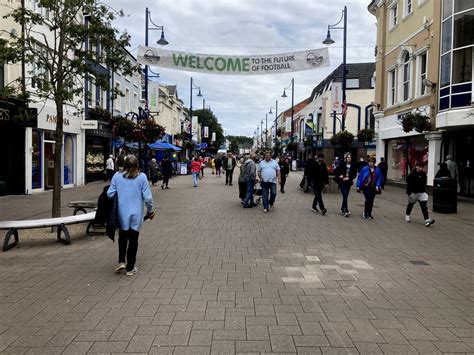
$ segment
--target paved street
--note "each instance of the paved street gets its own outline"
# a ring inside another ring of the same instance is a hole
[[[137,266],[140,272],[131,278],[113,273],[117,260],[117,246],[104,236],[85,237],[85,225],[71,226],[72,246],[63,246],[49,231],[20,231],[21,246],[0,255],[0,352],[6,354],[60,354],[111,353],[196,354],[268,353],[339,354],[474,353],[474,219],[474,204],[460,204],[457,215],[431,214],[437,222],[429,228],[424,227],[419,206],[415,207],[410,225],[403,222],[406,197],[402,189],[389,186],[375,201],[374,220],[362,220],[363,198],[353,190],[349,200],[352,216],[347,218],[338,215],[340,194],[325,194],[328,216],[316,215],[310,211],[312,195],[301,192],[298,186],[300,174],[292,174],[287,184],[287,193],[278,195],[275,210],[263,215],[261,208],[240,209],[236,182],[233,187],[224,186],[224,178],[218,179],[206,168],[206,176],[194,190],[191,176],[172,178],[169,190],[154,189],[157,217],[145,223],[140,236]],[[51,192],[39,196],[0,197],[1,219],[24,219],[49,215]],[[75,199],[95,199],[105,184],[101,182],[63,192],[63,204]],[[65,207],[62,213],[71,214],[71,210]],[[415,265],[411,262],[423,262],[429,265]]]

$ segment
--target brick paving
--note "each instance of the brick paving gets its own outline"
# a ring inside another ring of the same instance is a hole
[[[133,277],[113,274],[117,256],[116,246],[106,237],[85,237],[85,225],[71,227],[72,246],[55,243],[55,235],[42,230],[20,232],[21,247],[0,255],[0,354],[74,354],[99,353],[206,354],[298,353],[303,354],[405,354],[474,353],[474,267],[473,205],[461,203],[457,215],[431,214],[437,221],[431,228],[423,227],[420,208],[414,210],[411,225],[404,222],[405,195],[403,190],[390,186],[376,198],[373,221],[361,219],[363,197],[352,190],[349,202],[353,214],[349,219],[338,215],[340,195],[325,194],[328,216],[315,215],[310,210],[312,195],[301,192],[298,187],[300,174],[292,174],[287,184],[287,193],[278,195],[275,210],[263,215],[261,208],[241,209],[237,194],[237,186],[229,187],[206,170],[206,176],[194,190],[191,176],[172,178],[169,190],[154,189],[157,216],[153,221],[145,223],[140,236],[138,259],[139,273]],[[1,219],[20,219],[48,216],[51,193],[34,196],[1,197],[0,204]],[[63,191],[63,201],[95,199],[105,183],[96,183],[87,186]],[[430,265],[413,265],[410,261],[423,261]],[[62,213],[71,214],[71,210],[65,207]]]

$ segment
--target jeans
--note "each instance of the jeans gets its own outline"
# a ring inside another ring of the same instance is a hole
[[[344,212],[348,212],[348,198],[351,187],[352,186],[344,183],[341,183],[339,186],[340,191],[342,195],[343,201],[342,199],[341,211]]]
[[[254,203],[254,199],[253,195],[254,191],[254,180],[250,179],[252,178],[247,177],[246,179],[245,177],[246,187],[246,196],[244,201],[244,205],[247,206],[248,206]]]
[[[371,216],[374,203],[374,200],[376,195],[375,188],[373,188],[367,187],[363,189],[363,193],[365,197],[365,203],[364,214],[367,216]]]
[[[199,174],[201,173],[197,172],[194,172],[192,173],[193,177],[194,186],[197,186],[198,182]]]
[[[119,250],[119,258],[118,263],[124,263],[126,258],[127,260],[126,271],[132,271],[135,265],[138,246],[138,242],[139,232],[131,229],[125,231],[123,230],[119,230],[119,238],[118,242]]]
[[[322,198],[322,194],[323,186],[318,186],[314,185],[313,188],[315,196],[314,197],[312,205],[313,209],[316,209],[318,204],[322,211],[323,210],[325,209],[324,203]]]
[[[273,205],[275,201],[276,197],[276,190],[277,184],[272,182],[263,182],[263,180],[260,184],[262,189],[263,205],[264,209],[269,209],[269,205]]]
[[[226,169],[226,186],[227,184],[232,185],[233,171],[234,170],[230,170]]]

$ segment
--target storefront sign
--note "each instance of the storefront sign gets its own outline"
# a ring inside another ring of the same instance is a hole
[[[20,101],[16,100],[6,101],[0,100],[0,123],[14,124],[18,126],[25,127],[36,127],[38,122],[37,121],[37,109],[25,107]]]
[[[96,129],[91,129],[87,130],[88,137],[89,136],[95,136],[100,137],[111,138],[112,136],[112,131],[111,127],[108,123],[104,122],[98,122],[98,128]]]
[[[227,55],[201,54],[171,51],[158,48],[140,46],[138,50],[138,62],[142,64],[172,69],[212,74],[229,75],[250,75],[286,73],[298,71],[307,70],[329,66],[329,57],[327,48],[313,49],[305,51],[265,55]]]
[[[96,120],[82,120],[81,123],[81,129],[98,129],[98,121]]]
[[[337,113],[342,113],[342,99],[343,101],[342,94],[342,83],[340,82],[333,82],[332,84],[331,91],[332,107],[332,111],[334,111]]]
[[[54,115],[47,114],[46,117],[46,121],[50,123],[57,123],[57,117],[58,116]],[[63,119],[63,125],[69,126],[70,122],[69,123],[69,118],[65,117]]]

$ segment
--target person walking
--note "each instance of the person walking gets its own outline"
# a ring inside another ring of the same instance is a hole
[[[259,163],[258,170],[258,174],[262,191],[263,204],[264,210],[264,214],[268,212],[270,206],[273,210],[276,197],[277,191],[276,193],[277,183],[281,184],[281,177],[280,166],[276,161],[272,159],[271,152],[267,151],[264,155],[264,160]]]
[[[458,181],[458,170],[457,163],[452,160],[452,156],[451,155],[447,155],[446,158],[446,162],[447,168],[450,172],[451,178],[456,180],[457,183]]]
[[[200,178],[202,179],[204,176],[204,170],[206,162],[204,158],[201,156],[200,155],[199,159],[201,163],[201,173]]]
[[[386,162],[385,161],[384,157],[381,157],[378,166],[379,170],[380,169],[382,176],[382,183],[381,188],[384,189],[387,178],[388,170],[388,166]]]
[[[168,155],[165,155],[163,160],[161,163],[161,172],[163,176],[163,183],[162,181],[161,189],[165,189],[163,188],[169,189],[168,184],[169,186],[169,180],[173,173],[173,166],[171,161],[170,160]]]
[[[282,155],[279,160],[280,172],[281,179],[280,190],[281,193],[285,193],[284,187],[285,187],[286,180],[289,174],[290,168],[289,169],[289,164],[286,159],[285,156]]]
[[[238,163],[239,169],[238,185],[239,189],[239,196],[242,206],[245,202],[245,199],[247,191],[247,186],[245,180],[244,166],[246,161],[249,157],[244,155],[239,161],[239,165]]]
[[[253,152],[251,152],[248,159],[244,162],[243,168],[244,180],[246,184],[246,195],[244,201],[243,208],[252,208],[258,205],[254,202],[254,187],[257,180],[257,167],[255,162],[256,158],[256,154]]]
[[[306,193],[308,192],[310,187],[314,190],[313,185],[312,187],[313,178],[312,174],[313,174],[315,167],[316,162],[313,155],[309,154],[308,158],[305,165],[304,172],[304,177],[302,182],[303,184],[300,183],[300,187],[305,188],[304,192]]]
[[[436,174],[435,177],[436,178],[446,177],[451,179],[452,178],[450,170],[448,168],[447,163],[441,163],[440,166],[440,168]]]
[[[359,160],[358,164],[357,162],[357,167],[358,173],[360,173],[362,169],[366,166],[367,166],[367,161],[362,157],[360,157]]]
[[[130,155],[125,158],[123,173],[118,173],[113,176],[111,184],[107,192],[108,198],[113,198],[117,194],[118,202],[119,238],[118,242],[119,252],[118,267],[114,270],[118,273],[125,270],[127,276],[131,276],[137,273],[138,270],[135,265],[138,246],[139,233],[144,220],[143,213],[143,206],[145,203],[147,213],[145,218],[150,220],[154,218],[153,205],[153,199],[146,175],[140,172],[139,168],[138,159],[134,156]]]
[[[125,149],[122,149],[122,150],[117,158],[117,160],[116,164],[119,172],[122,172],[123,170],[125,159],[126,158]]]
[[[218,154],[215,159],[214,161],[216,173],[216,177],[221,177],[221,173],[222,161],[221,157]]]
[[[113,155],[109,155],[109,157],[106,161],[106,168],[107,180],[111,181],[113,176],[115,172],[115,166],[114,159]]]
[[[232,152],[228,151],[227,155],[223,160],[223,168],[225,169],[226,173],[226,185],[232,186],[232,182],[233,174],[236,164],[236,160],[233,156]]]
[[[216,174],[215,173],[215,158],[213,157],[211,157],[211,165],[212,175]]]
[[[368,165],[363,168],[362,169],[359,175],[356,186],[358,192],[362,191],[365,197],[365,204],[363,216],[364,219],[373,219],[372,212],[375,198],[376,194],[380,194],[381,190],[382,179],[382,175],[380,170],[375,164],[376,160],[373,156],[369,160]]]
[[[415,164],[415,169],[408,175],[407,180],[407,185],[406,192],[408,196],[408,204],[406,208],[406,212],[405,221],[408,223],[412,222],[410,216],[414,205],[419,202],[424,219],[426,228],[435,223],[435,219],[430,219],[427,205],[428,201],[428,195],[426,192],[427,180],[427,176],[423,169],[423,163],[418,160]]]
[[[192,162],[191,165],[191,172],[193,176],[194,187],[196,188],[198,184],[199,177],[201,169],[201,163],[198,157],[196,156]]]
[[[155,185],[158,180],[159,170],[159,165],[154,157],[151,161],[149,168],[149,172],[152,184],[152,186],[156,186]]]
[[[324,161],[324,154],[321,152],[317,154],[317,158],[314,164],[311,172],[312,180],[312,184],[314,195],[312,206],[312,212],[318,213],[319,211],[317,207],[318,205],[321,210],[321,214],[324,216],[327,212],[322,197],[322,191],[329,183],[328,171],[327,166]]]
[[[342,195],[342,203],[340,213],[348,218],[351,213],[348,208],[348,198],[351,187],[353,185],[353,181],[357,175],[357,168],[356,164],[352,160],[352,156],[349,152],[345,157],[345,160],[335,169],[334,173],[336,182],[338,183],[339,189]]]

